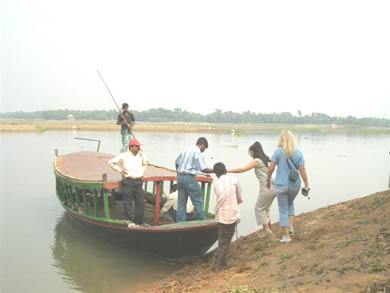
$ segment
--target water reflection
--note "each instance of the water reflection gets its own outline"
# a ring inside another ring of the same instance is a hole
[[[151,279],[155,280],[165,275],[170,271],[178,267],[178,265],[137,253],[132,252],[130,249],[122,247],[112,243],[98,235],[83,230],[70,221],[65,212],[55,225],[55,233],[54,242],[51,248],[54,262],[53,266],[57,272],[62,278],[72,289],[83,292],[131,292],[139,288]]]

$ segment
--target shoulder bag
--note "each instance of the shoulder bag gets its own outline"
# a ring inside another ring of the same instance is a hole
[[[296,182],[298,180],[299,176],[298,168],[290,157],[286,159],[289,170],[290,170],[289,179],[292,182]],[[291,169],[290,167],[289,160],[292,163],[295,168],[296,169]]]

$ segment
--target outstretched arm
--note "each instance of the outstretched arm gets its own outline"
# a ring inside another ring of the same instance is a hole
[[[275,162],[271,162],[269,167],[268,169],[266,183],[266,188],[270,189],[271,184],[270,179],[271,181],[271,177],[275,169],[276,164]]]
[[[228,173],[242,173],[254,168],[258,166],[258,161],[254,160],[253,160],[245,166],[241,168],[237,168],[231,169],[228,170]]]

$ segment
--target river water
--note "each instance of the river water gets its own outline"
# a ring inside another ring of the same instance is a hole
[[[130,251],[95,235],[80,230],[69,222],[55,195],[55,183],[52,167],[55,147],[62,154],[82,150],[96,150],[97,143],[75,140],[74,136],[101,140],[100,152],[115,154],[120,150],[120,134],[115,132],[69,131],[50,131],[42,133],[0,133],[1,166],[0,170],[1,190],[1,200],[0,237],[1,241],[0,292],[132,292],[143,284],[160,278],[177,269],[180,265],[167,262],[161,259]],[[297,135],[298,147],[303,151],[311,189],[311,200],[299,195],[296,200],[296,210],[297,214],[387,189],[390,166],[389,154],[390,146],[390,136],[327,135],[306,133]],[[240,136],[225,134],[207,134],[209,148],[204,154],[207,165],[211,168],[215,162],[222,161],[230,168],[243,166],[250,161],[247,149],[256,140],[261,142],[266,153],[271,156],[278,139],[278,134],[255,134]],[[137,138],[144,144],[143,149],[152,164],[173,168],[176,155],[185,147],[194,144],[199,134],[189,133],[138,133]],[[257,229],[253,209],[258,191],[258,183],[252,170],[243,174],[237,174],[242,186],[244,202],[241,206],[242,222],[238,227],[238,235],[245,235]],[[275,200],[271,210],[271,217],[274,222],[278,221],[277,204]],[[213,207],[215,202],[213,196],[211,202]]]

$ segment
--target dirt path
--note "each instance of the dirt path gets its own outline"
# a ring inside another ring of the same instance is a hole
[[[143,292],[273,292],[390,292],[390,191],[384,191],[362,198],[320,209],[313,212],[299,215],[296,219],[295,232],[292,243],[286,244],[279,244],[280,235],[278,225],[273,226],[274,234],[268,235],[261,231],[240,238],[232,244],[230,255],[230,263],[228,269],[219,273],[214,273],[214,252],[210,253],[197,262],[186,266],[174,274],[145,288]]]

